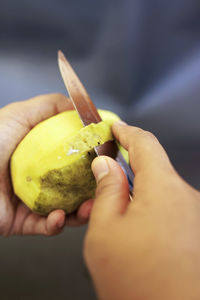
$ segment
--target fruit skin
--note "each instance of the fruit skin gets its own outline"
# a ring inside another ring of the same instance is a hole
[[[38,213],[44,214],[56,208],[60,208],[64,209],[66,213],[70,213],[77,209],[77,208],[83,201],[94,197],[94,195],[96,184],[93,175],[91,171],[91,165],[92,161],[95,157],[94,151],[91,151],[90,155],[88,154],[84,155],[73,163],[73,167],[70,165],[57,170],[51,170],[41,178],[41,191],[37,199],[34,203],[33,210]]]
[[[18,146],[11,158],[11,176],[14,190],[16,195],[34,212],[42,215],[46,215],[54,209],[63,209],[68,214],[76,210],[80,204],[84,201],[94,197],[96,184],[91,169],[91,163],[95,156],[93,148],[100,143],[101,144],[112,138],[111,131],[111,124],[120,118],[113,113],[106,111],[98,110],[104,122],[96,124],[92,124],[83,128],[81,121],[76,111],[73,110],[64,112],[54,116],[40,123],[31,130]]]

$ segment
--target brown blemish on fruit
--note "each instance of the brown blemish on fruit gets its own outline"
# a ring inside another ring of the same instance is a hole
[[[33,179],[29,176],[27,176],[26,179],[27,182],[31,182],[32,180]]]

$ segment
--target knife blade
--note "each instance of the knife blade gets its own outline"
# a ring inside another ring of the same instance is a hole
[[[70,98],[74,106],[77,111],[84,126],[86,126],[92,123],[97,123],[102,121],[102,120],[92,101],[89,96],[81,82],[69,63],[62,52],[59,49],[58,54],[58,61],[61,74],[66,87]]]
[[[77,111],[84,126],[86,126],[92,123],[97,123],[102,121],[102,120],[95,106],[89,96],[86,90],[79,79],[75,72],[67,60],[62,51],[58,50],[58,63],[61,75],[70,98],[76,110]],[[132,196],[133,184],[133,180],[134,176],[132,170],[126,162],[118,148],[115,141],[110,141],[94,148],[97,155],[104,155],[109,156],[115,159],[120,165],[127,177],[129,185],[129,191]]]

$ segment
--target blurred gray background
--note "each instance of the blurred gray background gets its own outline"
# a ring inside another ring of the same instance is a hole
[[[23,100],[44,93],[66,92],[57,67],[57,49],[63,50],[86,87],[95,104],[100,108],[109,109],[120,115],[125,121],[151,131],[157,136],[165,147],[172,161],[180,174],[196,188],[200,188],[200,22],[200,0],[146,0],[66,0],[30,1],[20,0],[0,0],[0,107],[14,101]],[[0,238],[0,296],[2,300],[47,299],[96,299],[93,288],[82,258],[82,246],[86,227],[72,229],[66,228],[63,234],[56,237],[24,237]]]

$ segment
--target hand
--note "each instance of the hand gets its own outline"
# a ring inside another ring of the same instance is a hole
[[[92,166],[97,182],[96,196],[91,214],[88,231],[86,235],[84,253],[85,259],[97,290],[100,299],[117,300],[123,299],[158,300],[200,299],[200,287],[199,283],[200,275],[200,193],[187,184],[176,172],[170,162],[163,148],[152,134],[135,127],[116,123],[113,127],[113,133],[119,141],[129,152],[130,163],[135,175],[134,184],[134,197],[133,202],[129,202],[129,193],[127,180],[119,165],[109,157],[99,157],[94,160]]]
[[[53,95],[45,95],[33,98],[32,100],[13,103],[1,109],[0,110],[0,156],[1,160],[0,167],[0,234],[7,236],[15,234],[36,234],[53,235],[61,232],[65,224],[72,225],[80,225],[86,223],[88,218],[92,203],[92,200],[87,201],[81,205],[77,213],[71,215],[66,218],[63,210],[56,210],[52,212],[46,217],[42,217],[33,213],[14,195],[11,184],[9,169],[9,162],[12,154],[18,144],[29,131],[32,128],[38,123],[64,110],[73,109],[71,102],[65,97],[58,94]]]

